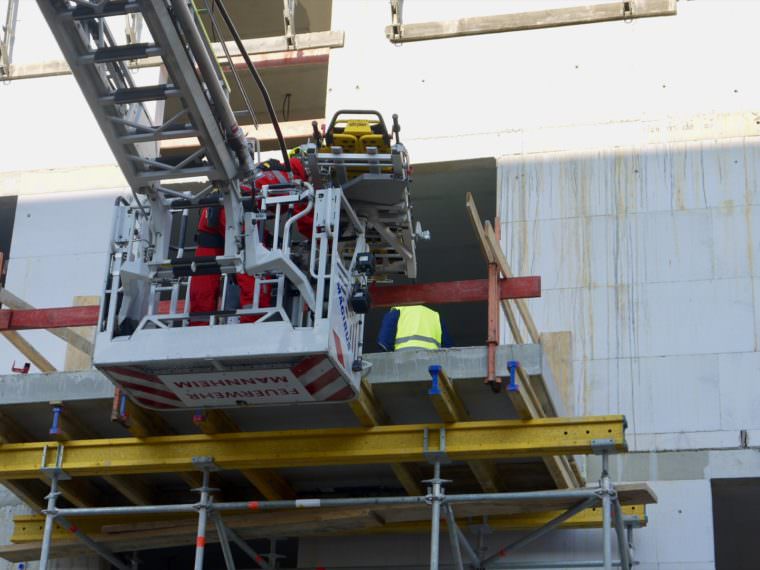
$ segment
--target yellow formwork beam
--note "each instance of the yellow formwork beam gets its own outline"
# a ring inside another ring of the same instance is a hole
[[[487,524],[490,529],[497,531],[526,531],[542,527],[565,512],[560,510],[551,511],[518,513],[510,515],[488,515]],[[413,522],[405,522],[389,523],[381,527],[358,532],[360,534],[391,534],[429,532],[430,526],[430,521],[417,521]],[[569,529],[592,528],[602,528],[602,511],[598,508],[585,510],[562,523],[559,528]],[[624,517],[636,517],[638,526],[647,526],[646,505],[623,505],[622,510]],[[457,518],[457,524],[464,529],[470,526],[477,527],[483,526],[484,522],[482,517],[468,517],[466,518]],[[60,538],[68,538],[62,530]],[[31,515],[41,518],[44,525],[44,517],[37,515]],[[41,530],[39,535],[36,541],[41,541]]]
[[[459,422],[447,424],[384,426],[377,427],[230,433],[85,440],[7,444],[0,445],[0,479],[26,479],[38,477],[44,448],[48,447],[47,458],[55,458],[57,446],[65,445],[62,468],[70,476],[103,476],[136,473],[159,473],[193,470],[193,457],[211,457],[218,467],[224,469],[276,468],[338,465],[377,464],[426,461],[426,452],[440,452],[439,429],[446,429],[445,450],[451,460],[468,460],[592,453],[593,440],[610,440],[616,451],[626,451],[623,415],[591,417]],[[429,432],[429,449],[424,448],[425,431]]]
[[[133,525],[136,530],[143,526],[147,528],[176,527],[195,524],[198,516],[186,514],[156,514],[154,515],[114,515],[95,517],[67,517],[81,530],[93,538],[104,536],[117,537],[118,526]],[[565,511],[550,511],[517,513],[509,515],[492,515],[488,517],[488,525],[492,530],[505,531],[529,530],[541,527]],[[42,541],[45,519],[44,515],[18,515],[13,518],[14,528],[10,541],[15,544],[37,543]],[[417,521],[384,523],[380,526],[359,529],[354,532],[339,531],[338,534],[399,534],[429,532],[430,520]],[[560,528],[598,528],[602,526],[601,510],[597,508],[583,511],[563,523]],[[624,517],[636,517],[638,525],[645,526],[647,522],[646,505],[626,505],[622,507]],[[456,520],[463,529],[472,525],[480,526],[484,523],[481,517],[463,517]],[[53,542],[71,540],[71,534],[63,528],[56,526],[53,531]],[[245,529],[245,524],[241,524],[238,529]],[[248,515],[253,521],[257,515]]]

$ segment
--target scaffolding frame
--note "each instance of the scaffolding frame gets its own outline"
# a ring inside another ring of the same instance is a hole
[[[321,509],[339,507],[430,505],[430,570],[441,570],[441,518],[446,521],[454,567],[458,570],[475,570],[519,568],[594,568],[632,570],[634,563],[633,530],[638,524],[638,519],[626,519],[616,489],[609,476],[609,454],[618,451],[613,440],[592,440],[593,453],[602,457],[602,472],[597,485],[584,488],[518,492],[494,493],[447,494],[444,487],[452,481],[442,478],[442,466],[451,462],[446,445],[446,430],[441,428],[436,445],[429,437],[425,437],[425,454],[434,471],[431,479],[425,480],[427,491],[424,495],[407,496],[215,502],[210,484],[211,473],[220,469],[211,456],[193,457],[193,464],[202,474],[202,486],[193,490],[200,495],[196,503],[82,508],[58,508],[59,482],[71,478],[64,468],[64,446],[58,445],[54,464],[48,467],[48,446],[43,447],[40,471],[51,482],[46,507],[42,512],[45,518],[40,558],[40,570],[48,570],[55,524],[62,527],[99,556],[120,570],[136,570],[138,558],[126,561],[79,529],[69,517],[121,516],[184,513],[197,513],[198,523],[195,543],[194,570],[203,570],[208,523],[213,523],[222,551],[226,570],[236,570],[231,544],[235,544],[261,568],[274,568],[232,529],[224,524],[223,513],[233,511],[269,512],[297,509]],[[514,503],[541,503],[553,499],[572,500],[573,505],[541,526],[487,556],[469,540],[457,522],[454,509],[457,504],[468,503],[507,504]],[[559,527],[568,520],[584,511],[601,505],[603,542],[601,559],[585,561],[510,562],[506,560],[511,554]],[[617,536],[617,555],[613,556],[612,531]]]

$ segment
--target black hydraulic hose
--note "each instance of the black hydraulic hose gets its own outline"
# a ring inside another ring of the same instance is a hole
[[[291,170],[288,154],[284,138],[273,106],[268,92],[259,74],[250,58],[222,0],[214,0],[230,32],[235,43],[262,95],[275,131],[283,158],[283,165],[287,172]]]

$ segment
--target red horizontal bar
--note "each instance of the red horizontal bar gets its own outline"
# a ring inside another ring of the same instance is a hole
[[[371,286],[370,293],[373,307],[390,307],[400,305],[433,304],[441,304],[488,301],[488,283],[486,279],[421,284],[382,286]],[[540,277],[535,276],[519,277],[500,280],[500,299],[534,298],[541,296],[541,286]]]
[[[42,309],[12,310],[0,310],[0,330],[17,330],[61,328],[83,326],[91,326],[96,324],[98,317],[99,309],[97,305],[85,306]]]
[[[457,281],[407,285],[371,286],[370,291],[373,307],[388,307],[400,305],[425,304],[440,304],[487,301],[487,280]],[[96,325],[99,311],[98,305],[21,310],[0,310],[0,330],[22,330],[63,328]],[[531,276],[500,280],[500,298],[507,299],[541,297],[540,277]],[[159,313],[168,313],[169,301],[160,302]],[[183,303],[180,301],[178,309],[182,310]]]

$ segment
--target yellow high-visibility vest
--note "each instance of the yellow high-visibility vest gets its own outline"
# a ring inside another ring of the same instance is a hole
[[[393,307],[400,312],[396,333],[395,346],[395,351],[412,348],[419,348],[431,350],[441,349],[442,329],[439,314],[433,310],[421,305],[409,306]]]

